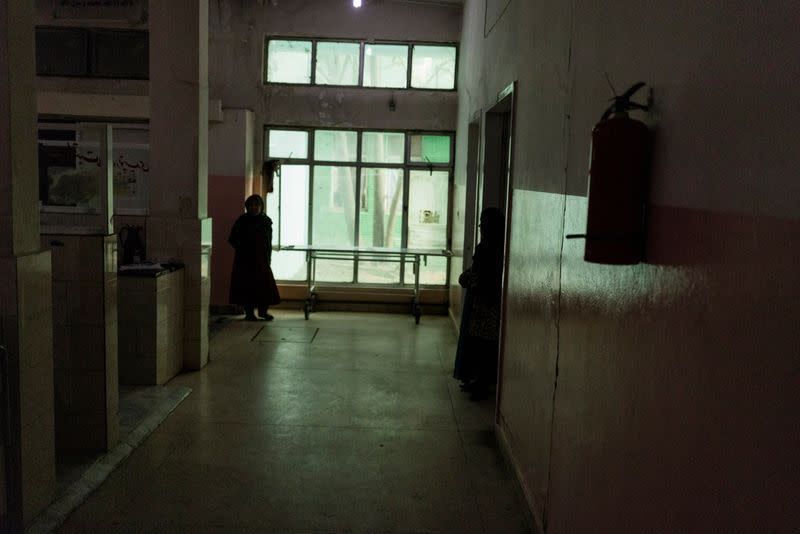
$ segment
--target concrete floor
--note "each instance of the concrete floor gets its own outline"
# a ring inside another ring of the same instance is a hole
[[[448,317],[425,316],[417,327],[410,316],[320,312],[305,321],[299,312],[277,311],[274,323],[229,322],[211,341],[211,362],[203,371],[179,375],[169,384],[189,387],[194,391],[63,525],[60,532],[398,532],[507,533],[528,532],[523,505],[518,499],[512,475],[505,469],[492,435],[493,400],[470,403],[450,376],[456,338]]]

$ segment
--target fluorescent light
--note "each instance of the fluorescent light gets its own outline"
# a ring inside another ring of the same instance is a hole
[[[362,0],[353,0],[353,7],[358,8],[360,8],[362,5]]]

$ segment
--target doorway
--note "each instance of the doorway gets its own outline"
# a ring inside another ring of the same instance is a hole
[[[511,137],[513,94],[513,85],[503,93],[509,92],[485,113],[485,130],[483,152],[483,170],[479,186],[480,195],[477,213],[481,212],[484,208],[495,207],[500,209],[505,214],[510,201],[509,196],[509,179],[511,160]]]
[[[467,180],[463,255],[464,271],[458,281],[465,289],[462,293],[461,317],[457,350],[453,376],[462,381],[460,388],[471,393],[470,400],[482,400],[490,397],[493,390],[495,399],[495,420],[498,413],[502,359],[507,284],[510,217],[511,213],[511,170],[513,146],[514,83],[500,93],[497,100],[483,115],[483,121],[478,117],[470,121],[468,133]],[[480,257],[476,265],[473,258],[480,227],[482,238]],[[481,220],[480,216],[486,208],[496,208]]]
[[[503,224],[502,271],[500,308],[499,341],[497,349],[496,402],[495,414],[497,418],[502,383],[503,349],[504,345],[508,278],[508,262],[513,189],[512,184],[513,134],[515,103],[514,97],[516,82],[500,93],[496,103],[485,113],[483,143],[483,171],[480,177],[478,200],[479,204],[476,213],[480,214],[486,208],[498,208],[505,217]],[[475,231],[479,230],[475,224]]]

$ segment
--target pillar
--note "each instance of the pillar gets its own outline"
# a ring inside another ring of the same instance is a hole
[[[208,322],[210,279],[211,219],[207,217],[208,103],[208,0],[171,0],[167,2],[151,2],[149,10],[150,52],[150,113],[151,157],[150,214],[147,224],[148,255],[159,260],[176,259],[185,263],[184,308],[184,368],[199,369],[208,362]]]
[[[27,524],[52,500],[55,486],[53,383],[52,289],[50,252],[41,249],[39,233],[35,71],[34,2],[4,1],[0,2],[0,342],[8,348],[9,403],[11,430],[8,441],[2,445],[2,459],[10,469],[0,472],[0,478],[12,521],[11,531],[16,531],[21,523]]]

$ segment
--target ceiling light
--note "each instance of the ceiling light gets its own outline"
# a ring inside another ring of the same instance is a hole
[[[362,5],[362,0],[353,0],[353,7],[358,8],[360,8]]]

